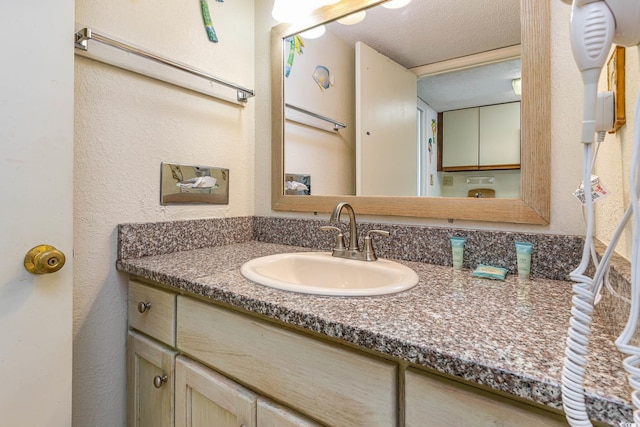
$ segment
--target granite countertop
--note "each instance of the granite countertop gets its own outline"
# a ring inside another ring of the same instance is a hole
[[[332,297],[308,295],[282,291],[255,284],[242,276],[238,268],[249,259],[278,253],[311,250],[306,248],[251,241],[244,243],[118,261],[117,266],[120,271],[168,285],[178,290],[226,304],[423,366],[555,408],[562,409],[560,385],[566,337],[570,314],[572,290],[570,282],[544,279],[522,280],[510,274],[504,282],[472,277],[469,269],[458,273],[450,267],[414,262],[398,261],[416,270],[421,280],[416,287],[402,293],[373,297]],[[590,417],[594,420],[617,426],[622,421],[631,421],[630,389],[620,356],[611,339],[596,317],[592,329],[585,386]]]

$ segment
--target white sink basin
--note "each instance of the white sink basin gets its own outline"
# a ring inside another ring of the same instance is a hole
[[[242,275],[252,281],[262,285],[283,290],[309,294],[341,296],[365,296],[380,295],[399,292],[415,286],[418,282],[418,276],[412,269],[396,262],[384,259],[371,262],[352,260],[334,257],[330,253],[318,252],[303,252],[301,253],[287,253],[256,258],[243,264],[241,268]]]

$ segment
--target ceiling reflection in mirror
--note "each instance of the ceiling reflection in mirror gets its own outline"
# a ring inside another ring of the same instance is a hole
[[[458,61],[478,54],[520,44],[520,1],[469,1],[427,2],[415,0],[402,9],[389,9],[379,6],[367,9],[363,21],[353,25],[344,25],[336,21],[327,24],[325,34],[315,39],[298,36],[286,37],[283,42],[285,119],[284,130],[284,152],[285,194],[316,195],[431,196],[475,197],[477,193],[500,198],[520,198],[520,177],[519,160],[490,160],[473,164],[464,161],[456,167],[443,166],[443,160],[450,163],[455,144],[445,144],[458,136],[446,129],[468,128],[467,136],[477,134],[475,143],[455,148],[480,159],[483,147],[495,147],[502,134],[487,129],[506,120],[490,109],[478,107],[513,104],[508,117],[516,117],[508,130],[511,145],[518,144],[515,156],[519,156],[519,134],[514,136],[514,129],[519,128],[519,96],[514,94],[512,81],[521,77],[520,58],[511,57],[471,67],[472,61],[462,61],[455,71],[431,73],[429,64]],[[467,109],[472,122],[456,122],[444,112]],[[291,181],[291,176],[305,176],[305,188]],[[493,144],[482,144],[480,135],[493,140]]]

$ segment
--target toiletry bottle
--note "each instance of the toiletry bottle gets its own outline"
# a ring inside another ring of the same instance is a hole
[[[463,265],[463,261],[464,249],[465,238],[461,237],[450,237],[451,244],[452,248],[453,266],[454,270],[461,270]]]
[[[517,258],[518,276],[525,279],[530,277],[530,269],[532,248],[532,244],[527,242],[515,242]]]

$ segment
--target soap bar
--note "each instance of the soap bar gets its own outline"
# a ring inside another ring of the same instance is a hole
[[[505,280],[508,270],[504,268],[491,266],[480,264],[472,274],[473,276],[498,280]]]

